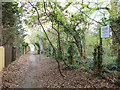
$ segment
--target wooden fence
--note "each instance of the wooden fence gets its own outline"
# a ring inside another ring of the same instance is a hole
[[[0,49],[0,71],[5,67],[6,67],[15,60],[16,60],[16,48],[14,47],[5,47],[1,46]],[[30,51],[29,45],[28,47],[27,45],[24,49],[24,54],[25,54]]]
[[[28,53],[30,51],[30,47],[29,46],[25,46],[24,49],[24,54]]]
[[[12,61],[12,56],[14,53],[12,51],[12,47],[5,47],[5,56],[4,54],[5,58],[5,67],[7,67],[13,60]]]
[[[4,54],[5,50],[4,47],[1,46],[0,49],[0,71],[4,68],[5,64],[4,63],[4,58],[5,60],[4,56],[5,52]]]

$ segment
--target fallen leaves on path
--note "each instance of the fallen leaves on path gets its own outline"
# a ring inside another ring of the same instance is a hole
[[[62,69],[62,71],[65,76],[64,78],[59,74],[56,61],[55,62],[54,58],[49,58],[41,60],[37,60],[39,59],[39,55],[34,55],[37,63],[36,63],[33,61],[30,62],[35,64],[32,65],[34,65],[33,67],[31,66],[32,64],[29,65],[29,55],[27,54],[20,58],[16,64],[13,63],[6,68],[3,72],[3,83],[4,87],[19,87],[18,84],[20,85],[20,82],[23,80],[23,81],[26,86],[27,88],[27,82],[31,82],[31,87],[36,88],[119,88],[113,84],[112,84],[107,81],[103,79],[99,79],[94,75],[93,75],[86,71],[84,71],[80,68],[81,69],[72,69],[74,70],[66,69]],[[27,79],[30,81],[24,82],[25,78],[23,79],[24,75],[26,76],[24,77],[29,77],[29,75],[31,79]],[[32,69],[34,72],[34,69],[36,69],[34,73],[29,73]],[[27,69],[28,67],[29,66],[29,69]],[[26,70],[27,72],[25,75]]]
[[[18,87],[18,85],[22,80],[24,76],[26,71],[27,71],[29,64],[29,59],[28,61],[29,57],[29,54],[25,54],[27,55],[24,55],[19,58],[17,58],[19,59],[13,62],[5,68],[2,72],[2,84],[3,86],[1,87],[6,88],[13,88]]]
[[[112,84],[107,81],[103,79],[99,79],[94,75],[93,75],[86,71],[81,71],[81,69],[72,69],[74,70],[65,69],[67,70],[63,69],[62,72],[63,72],[65,76],[64,78],[60,76],[60,75],[57,68],[57,64],[53,58],[45,60],[39,62],[37,67],[38,69],[37,73],[37,77],[38,83],[40,83],[35,87],[41,87],[41,86],[45,88],[119,88],[113,84]],[[41,84],[40,86],[39,84]]]

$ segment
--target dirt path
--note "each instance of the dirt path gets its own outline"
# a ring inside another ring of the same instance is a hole
[[[61,77],[57,69],[57,64],[53,58],[48,58],[42,57],[42,60],[39,60],[39,55],[36,55],[32,53],[30,55],[30,64],[29,64],[30,66],[24,80],[20,86],[20,87],[25,88],[42,88],[40,87],[45,88],[98,88],[96,87],[101,88],[117,87],[113,84],[111,84],[103,79],[99,79],[95,76],[91,75],[89,72],[85,71],[81,71],[80,69],[70,70],[62,70],[62,71],[65,75],[67,77]]]
[[[33,88],[40,87],[38,88],[43,87],[44,81],[46,80],[43,80],[48,78],[44,76],[49,75],[49,72],[53,69],[54,69],[55,66],[56,68],[56,62],[54,62],[54,59],[50,58],[49,58],[42,56],[42,60],[40,60],[39,55],[35,54],[31,52],[29,58],[29,67],[27,73],[24,78],[24,79],[20,85],[18,86],[21,88]],[[54,67],[53,65],[52,62],[53,63],[55,63]]]
[[[8,82],[9,81],[9,87],[13,87],[13,88],[17,87],[22,88],[114,88],[118,87],[108,82],[103,79],[97,79],[99,78],[95,76],[86,71],[84,71],[80,68],[81,69],[68,70],[70,69],[62,69],[63,74],[64,72],[65,78],[61,77],[57,69],[57,64],[54,58],[50,58],[44,57],[42,55],[42,60],[39,59],[39,55],[33,53],[29,53],[29,54],[22,56],[27,60],[19,61],[20,64],[17,64],[13,67],[18,67],[21,69],[17,69],[17,71],[17,73],[15,73],[16,69],[15,71],[14,69],[10,78],[9,76],[10,80],[8,80],[8,77],[9,75],[4,76],[5,82],[4,84],[7,84]],[[21,78],[18,78],[17,77],[19,77],[19,74],[16,74],[18,73],[22,71],[21,70],[25,69],[21,67],[26,67],[26,63],[28,65],[26,74],[22,74]],[[17,81],[22,81],[21,83],[19,82],[18,83],[15,87],[14,83],[15,83],[15,77],[12,77],[12,76],[14,72],[16,76],[16,78],[20,80],[16,80]],[[12,69],[9,69],[6,74],[12,71]],[[10,65],[11,68],[14,65]],[[13,78],[13,82],[10,82],[12,80]]]
[[[37,77],[37,73],[38,69],[37,71],[38,68],[37,68],[39,60],[40,59],[37,59],[33,53],[30,53],[29,60],[29,67],[26,75],[25,75],[24,79],[19,87],[22,88],[35,88],[37,84],[36,80],[37,81],[38,80],[34,77]]]

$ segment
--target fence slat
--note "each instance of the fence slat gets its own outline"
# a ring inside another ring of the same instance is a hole
[[[1,46],[0,49],[0,72],[5,66],[5,50],[3,46]]]
[[[7,67],[11,62],[12,64],[12,47],[5,47],[5,67]]]

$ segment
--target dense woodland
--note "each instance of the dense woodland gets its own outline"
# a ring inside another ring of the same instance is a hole
[[[64,78],[66,76],[61,72],[61,67],[64,67],[69,69],[82,68],[84,72],[84,70],[89,71],[89,72],[107,80],[118,85],[120,85],[120,33],[120,13],[118,10],[119,6],[118,2],[120,2],[119,0],[115,0],[114,2],[109,2],[106,0],[99,0],[99,2],[95,2],[90,1],[88,2],[84,0],[78,1],[70,1],[68,0],[62,3],[63,2],[55,2],[51,0],[47,1],[42,0],[44,1],[38,2],[8,2],[2,3],[2,23],[3,21],[2,27],[3,25],[2,34],[2,45],[5,46],[10,46],[18,48],[18,52],[21,56],[23,46],[28,45],[28,43],[34,45],[36,49],[36,53],[40,54],[40,52],[48,57],[54,57],[58,65],[58,69],[60,73]],[[99,33],[100,28],[109,25],[110,29],[110,33],[112,33],[109,38],[105,38],[101,39]],[[23,28],[23,23],[27,25],[27,29]],[[32,33],[27,35],[24,33],[28,31]],[[41,37],[41,41],[40,40],[40,30],[42,35]],[[40,47],[40,41],[41,45]]]

